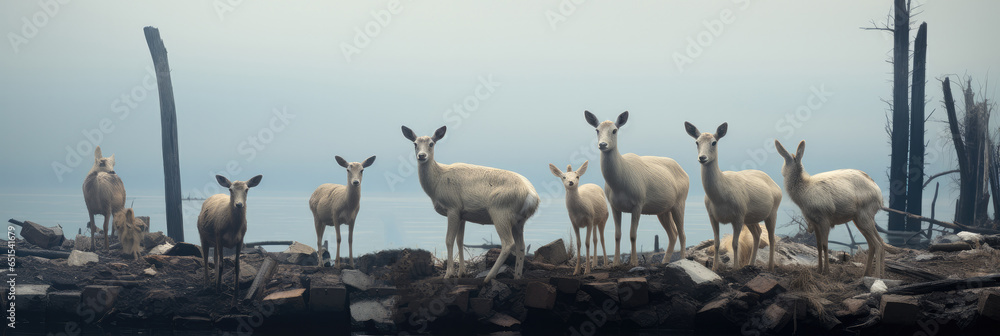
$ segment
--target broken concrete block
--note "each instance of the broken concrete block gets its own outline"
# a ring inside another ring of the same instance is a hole
[[[478,297],[490,300],[496,300],[496,302],[503,302],[512,296],[512,291],[509,286],[503,283],[496,280],[491,280],[489,284],[485,285],[482,290],[480,290]]]
[[[555,265],[561,264],[569,260],[570,256],[567,254],[565,245],[562,239],[560,238],[537,249],[534,255],[534,260]]]
[[[683,259],[670,263],[666,268],[666,273],[674,276],[684,285],[695,286],[705,284],[712,282],[721,281],[722,279],[719,275],[697,262],[687,259]]]
[[[24,312],[36,314],[40,314],[44,313],[48,304],[48,292],[52,286],[46,285],[16,285],[13,290],[15,297],[14,302],[16,313]],[[10,302],[6,300],[9,294],[4,296],[5,305],[4,310],[10,309]],[[4,289],[5,294],[10,289]]]
[[[344,284],[353,288],[361,291],[365,291],[374,286],[374,280],[367,275],[357,270],[343,270],[341,274],[341,280]]]
[[[80,250],[72,250],[66,264],[69,266],[83,266],[89,263],[95,263],[99,262],[99,258],[96,253],[79,251]]]
[[[148,255],[162,255],[174,247],[174,245],[169,243],[165,243],[165,244],[158,245],[152,248],[148,253]]]
[[[492,310],[492,300],[487,299],[483,298],[470,298],[469,301],[469,306],[471,311],[478,317],[484,317],[488,316]]]
[[[599,283],[591,283],[585,284],[580,288],[598,302],[604,302],[611,299],[615,303],[619,302],[619,298],[617,284],[613,282],[603,282]]]
[[[342,312],[346,310],[347,306],[347,288],[343,285],[313,284],[309,290],[309,308],[314,312]]]
[[[296,241],[287,248],[283,253],[287,253],[291,254],[298,253],[308,254],[317,252],[316,250],[309,246]]]
[[[988,290],[980,293],[977,306],[980,316],[992,319],[995,321],[1000,321],[1000,292],[993,290]]]
[[[155,266],[153,266],[143,270],[143,274],[147,276],[153,276],[157,275],[158,272],[156,271]]]
[[[525,295],[525,299],[524,303],[525,307],[549,310],[553,308],[556,300],[556,288],[548,284],[535,281],[528,283]]]
[[[882,313],[882,323],[900,325],[911,325],[916,322],[920,312],[917,298],[912,296],[896,295],[884,295],[881,297],[880,310]]]
[[[501,313],[496,313],[487,321],[495,326],[505,329],[510,329],[515,328],[519,326],[521,322],[514,318],[508,315]]]
[[[48,304],[46,309],[48,314],[51,316],[60,316],[72,318],[72,317],[77,315],[77,309],[81,302],[81,291],[60,291],[56,292],[52,292],[48,294]]]
[[[635,308],[647,305],[649,302],[648,296],[649,292],[649,285],[646,278],[642,277],[636,277],[632,278],[623,278],[618,280],[618,293],[621,303],[624,308]]]
[[[467,312],[469,307],[469,299],[473,290],[478,288],[475,286],[469,286],[461,285],[455,287],[447,293],[447,297],[453,298],[452,299],[448,306],[452,306],[458,308],[462,312]]]
[[[757,294],[761,300],[765,300],[775,296],[786,291],[786,289],[779,283],[778,279],[772,276],[761,274],[756,277],[747,283],[742,289],[744,291]]]
[[[658,316],[656,311],[652,309],[642,309],[644,310],[635,311],[623,312],[623,318],[626,322],[630,322],[640,328],[649,328],[653,327],[657,325],[659,321]]]
[[[264,303],[273,305],[276,314],[283,315],[290,315],[303,312],[306,308],[306,304],[304,296],[306,289],[300,288],[298,289],[294,289],[272,293],[266,296],[263,300]]]
[[[62,231],[62,228],[58,226],[49,228],[30,221],[24,221],[21,227],[20,234],[27,242],[44,249],[49,249],[56,246],[61,246],[65,238]]]
[[[777,303],[773,303],[764,310],[762,324],[768,330],[774,332],[780,331],[791,319],[791,315],[788,311],[781,307]]]
[[[170,249],[165,252],[164,251],[164,255],[173,256],[189,256],[201,258],[202,256],[202,252],[200,248],[196,245],[184,242],[179,242]]]
[[[582,283],[579,279],[567,277],[550,277],[550,283],[556,287],[558,293],[565,294],[575,294],[579,289]]]
[[[362,327],[371,327],[382,332],[387,332],[395,330],[395,324],[393,318],[393,311],[395,311],[395,306],[398,301],[398,296],[391,296],[387,298],[377,299],[367,299],[356,302],[351,302],[350,309],[352,324]]]
[[[102,316],[114,307],[123,287],[117,286],[92,285],[84,287],[81,293],[81,301],[84,306],[94,311],[97,316]]]
[[[862,277],[862,281],[867,288],[871,289],[874,284],[879,280],[881,280],[888,290],[889,289],[902,285],[902,280],[882,279],[866,276]]]
[[[77,235],[75,239],[73,240],[74,242],[72,249],[83,251],[91,251],[91,237],[82,235]]]

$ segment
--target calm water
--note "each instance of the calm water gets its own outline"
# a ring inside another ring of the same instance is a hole
[[[445,255],[446,218],[434,212],[428,197],[422,194],[365,193],[363,198],[355,229],[355,256],[384,249],[409,247],[426,249],[440,256]],[[253,193],[248,200],[248,228],[245,241],[286,240],[298,241],[314,247],[316,238],[312,215],[308,207],[308,197],[270,197]],[[82,194],[54,195],[28,194],[0,194],[0,216],[21,220],[30,220],[47,226],[62,225],[68,238],[73,238],[79,229],[83,229],[88,218]],[[525,240],[532,250],[561,237],[568,242],[573,237],[563,197],[543,199],[538,211],[526,224]],[[685,230],[689,247],[713,236],[701,195],[691,195],[686,208]],[[163,196],[129,196],[127,205],[132,204],[137,216],[151,216],[151,231],[166,231]],[[653,235],[660,235],[662,247],[666,247],[666,235],[655,216],[642,216],[638,232],[638,248],[647,251],[653,249]],[[184,234],[187,241],[199,244],[196,223],[202,201],[184,201]],[[478,245],[485,239],[500,244],[494,227],[468,223],[466,229],[465,244]],[[778,234],[789,234],[795,229],[779,227],[789,221],[790,213],[798,213],[798,208],[785,199],[779,211]],[[847,229],[842,224],[831,231],[831,240],[849,241]],[[605,233],[609,252],[613,254],[614,234],[613,221],[609,218]],[[335,239],[334,227],[328,227],[323,238],[334,246]],[[342,256],[346,256],[347,229],[345,225],[342,229],[343,241]],[[629,216],[624,216],[623,242],[627,242]],[[731,226],[723,225],[720,231],[724,234],[731,232]],[[885,222],[885,214],[881,212],[877,220],[882,226]],[[855,230],[855,239],[864,240]],[[103,223],[99,215],[96,222]],[[843,248],[831,244],[831,248]]]

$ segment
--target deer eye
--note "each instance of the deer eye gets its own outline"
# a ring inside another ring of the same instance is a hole
[[[432,147],[430,148],[434,147],[434,144],[436,143],[431,142],[433,143],[429,143],[429,147]]]
[[[717,142],[718,141],[713,141],[712,144],[712,146],[715,146]]]
[[[562,179],[565,180],[566,178],[567,177],[563,176]]]
[[[617,133],[617,129],[614,129],[612,132],[612,134],[616,134]]]

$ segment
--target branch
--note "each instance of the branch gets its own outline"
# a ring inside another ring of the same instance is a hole
[[[917,219],[921,221],[927,222],[948,228],[953,229],[983,234],[1000,234],[1000,231],[990,229],[975,227],[971,227],[957,223],[946,222],[913,214],[906,212],[893,209],[886,207],[881,207],[882,210],[904,215],[908,217]]]
[[[956,169],[955,170],[951,170],[943,172],[929,176],[923,185],[922,188],[926,188],[933,179],[946,175],[954,173],[959,173],[960,171]]]

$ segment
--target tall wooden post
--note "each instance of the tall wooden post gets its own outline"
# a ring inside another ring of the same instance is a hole
[[[161,122],[162,151],[164,171],[167,235],[178,242],[184,241],[183,220],[181,201],[181,186],[179,168],[179,160],[177,134],[177,124],[170,72],[166,50],[157,28],[146,26],[143,31],[153,60],[156,76],[159,95]]]

